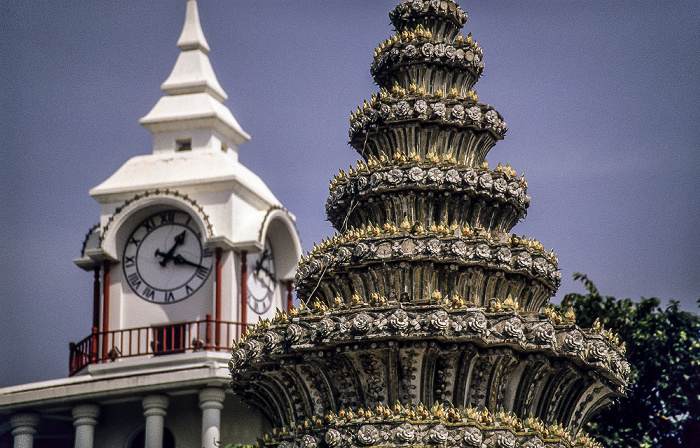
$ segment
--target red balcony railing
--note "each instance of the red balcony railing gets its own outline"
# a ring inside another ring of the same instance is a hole
[[[212,320],[211,315],[207,315],[205,320],[185,322],[156,326],[100,332],[94,327],[91,335],[77,343],[70,343],[69,374],[73,375],[89,364],[113,361],[118,359],[149,355],[155,356],[204,350],[223,351],[231,351],[234,342],[240,339],[243,324],[235,322]]]

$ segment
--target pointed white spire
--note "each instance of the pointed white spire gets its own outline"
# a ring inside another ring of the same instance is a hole
[[[198,49],[205,53],[209,53],[210,49],[207,42],[201,27],[197,4],[195,0],[188,0],[187,5],[185,24],[177,43],[178,46],[182,51]]]
[[[178,43],[181,52],[169,77],[161,86],[162,90],[171,95],[206,92],[222,102],[226,100],[227,96],[218,81],[207,55],[210,50],[201,27],[196,0],[188,0],[185,21]]]
[[[185,22],[177,44],[181,51],[171,73],[160,88],[168,95],[161,98],[151,111],[139,121],[154,134],[154,152],[177,150],[177,142],[188,138],[188,133],[192,134],[191,139],[192,149],[213,146],[211,137],[220,140],[222,136],[227,141],[221,141],[221,147],[236,147],[251,138],[240,126],[227,107],[222,104],[228,97],[220,85],[209,60],[208,54],[210,49],[201,27],[196,0],[188,0]],[[210,137],[203,145],[198,144],[208,133]]]

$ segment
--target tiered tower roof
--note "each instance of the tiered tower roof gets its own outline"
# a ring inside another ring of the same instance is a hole
[[[351,114],[350,144],[363,158],[356,166],[332,179],[326,210],[337,234],[318,245],[300,262],[295,283],[303,307],[257,326],[232,354],[233,388],[262,410],[282,430],[263,442],[271,446],[378,446],[440,444],[459,446],[537,447],[588,446],[593,442],[577,434],[594,413],[622,391],[630,371],[618,340],[604,329],[584,330],[575,325],[573,314],[560,315],[545,306],[561,282],[556,256],[537,241],[508,233],[526,213],[530,200],[526,180],[507,164],[490,169],[485,156],[508,129],[499,112],[480,102],[473,88],[484,68],[481,49],[471,36],[458,34],[468,17],[454,1],[408,0],[400,4],[389,14],[397,32],[375,50],[371,71],[381,90]]]

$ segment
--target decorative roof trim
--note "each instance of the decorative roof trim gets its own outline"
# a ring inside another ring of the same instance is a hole
[[[102,246],[113,222],[126,208],[139,201],[146,199],[150,199],[173,198],[179,201],[185,202],[198,216],[204,224],[207,239],[213,236],[214,232],[213,227],[208,215],[204,211],[201,205],[187,195],[174,190],[167,189],[163,190],[158,189],[150,191],[145,191],[144,193],[136,195],[122,203],[109,218],[103,229],[102,235],[100,237],[100,246]]]

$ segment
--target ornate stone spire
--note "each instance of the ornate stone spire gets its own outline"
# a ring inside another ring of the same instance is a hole
[[[376,49],[370,72],[381,90],[350,115],[350,144],[364,160],[333,179],[326,207],[328,219],[339,233],[315,247],[299,264],[295,284],[303,306],[252,328],[233,353],[230,365],[234,390],[265,413],[278,428],[261,442],[265,448],[295,447],[352,448],[422,446],[524,448],[595,447],[595,443],[578,433],[592,415],[624,391],[630,371],[617,337],[603,328],[583,329],[576,325],[573,311],[560,315],[545,305],[561,283],[556,256],[537,241],[508,233],[525,214],[530,201],[526,180],[508,165],[489,168],[485,155],[506,134],[506,124],[494,107],[481,103],[472,89],[483,71],[482,50],[471,37],[459,34],[468,16],[454,1],[405,0],[389,14],[397,33]]]
[[[162,97],[150,112],[139,121],[154,134],[154,153],[182,150],[184,142],[189,142],[186,147],[194,150],[219,146],[236,149],[239,145],[250,139],[249,135],[242,129],[228,108],[222,104],[227,99],[227,95],[219,83],[208,56],[210,49],[201,27],[196,0],[188,0],[184,26],[177,44],[181,51],[171,73],[161,87],[167,95]]]

